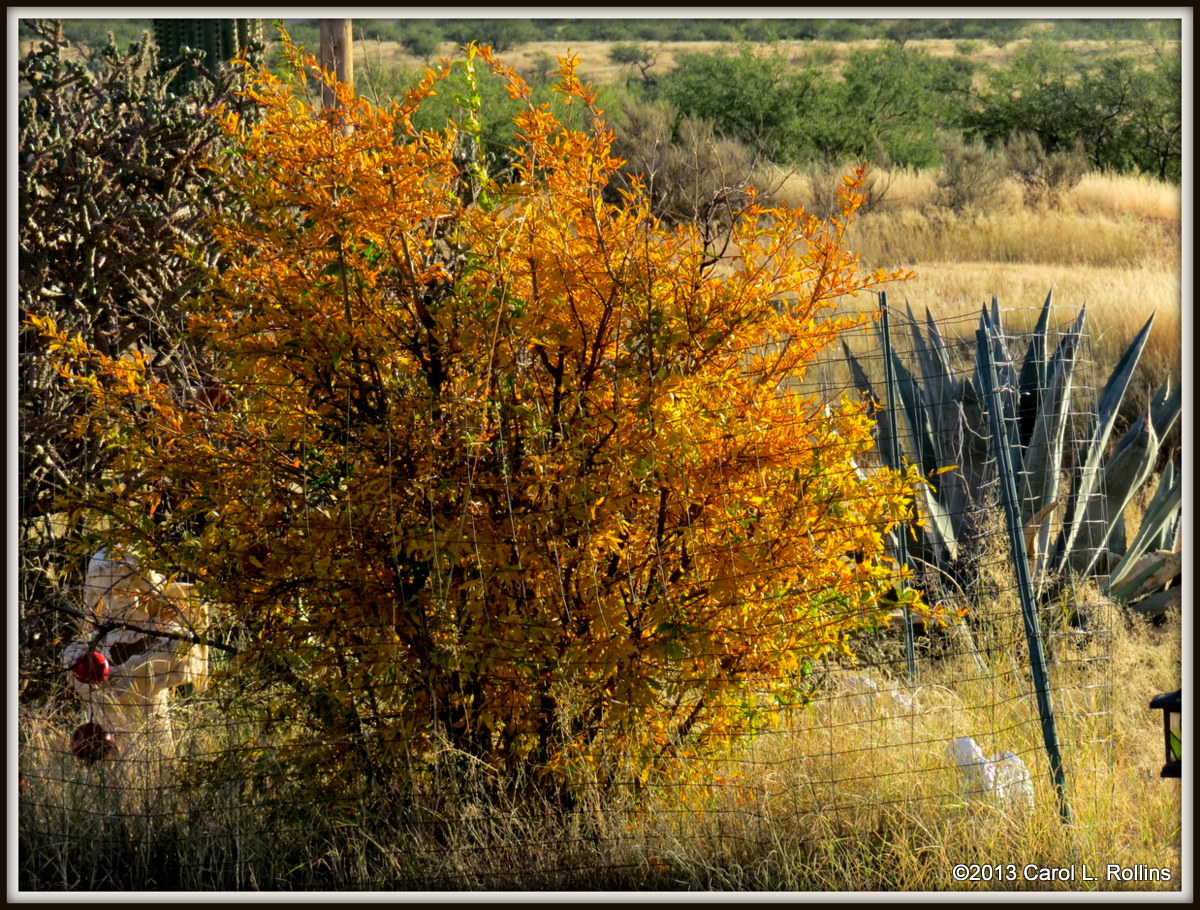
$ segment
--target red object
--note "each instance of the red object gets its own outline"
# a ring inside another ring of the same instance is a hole
[[[252,577],[260,577],[270,553],[270,547],[265,543],[260,541],[250,545],[246,550],[243,556],[243,569],[246,574]]]
[[[71,736],[71,751],[78,758],[84,761],[93,762],[105,758],[115,750],[115,735],[98,723],[88,722],[78,727]]]
[[[223,383],[215,379],[205,379],[198,393],[198,400],[208,407],[217,410],[223,410],[228,408],[232,401],[231,397]]]
[[[80,658],[73,666],[74,674],[77,680],[92,687],[96,687],[105,681],[110,676],[110,665],[105,656],[99,652],[93,651]]]

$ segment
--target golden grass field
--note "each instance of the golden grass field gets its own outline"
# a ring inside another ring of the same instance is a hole
[[[928,308],[936,319],[977,314],[995,296],[1003,308],[1028,309],[1032,326],[1034,309],[1053,291],[1055,304],[1069,314],[1086,305],[1096,363],[1111,366],[1152,313],[1156,321],[1140,364],[1138,387],[1151,391],[1167,379],[1180,383],[1184,327],[1182,304],[1182,208],[1179,188],[1137,175],[1087,174],[1054,210],[1033,211],[1023,204],[1019,187],[1010,180],[987,211],[960,216],[934,206],[935,173],[903,171],[876,175],[885,192],[881,203],[861,216],[848,232],[848,247],[861,254],[864,267],[912,270],[915,278],[886,287],[890,302],[910,305],[919,316]],[[808,207],[813,204],[812,183],[806,175],[775,172],[764,173],[762,180],[782,202]],[[973,333],[974,325],[965,318],[961,325]]]
[[[540,58],[575,55],[580,59],[579,74],[581,79],[600,85],[616,82],[631,74],[632,68],[611,63],[609,53],[615,41],[538,41],[524,43],[501,54],[506,63],[522,73],[534,71]],[[778,53],[790,60],[819,59],[835,70],[856,50],[874,49],[890,43],[880,39],[841,43],[836,42],[786,40],[753,47],[756,53],[769,54]],[[418,68],[428,62],[407,53],[397,42],[362,38],[355,41],[355,72],[374,67],[389,67],[395,65]],[[734,48],[729,42],[719,41],[639,42],[655,56],[654,73],[670,71],[680,53],[710,53]],[[999,46],[976,41],[970,45],[972,60],[990,65],[1001,65],[1029,42],[1027,38]],[[939,57],[958,56],[963,42],[950,39],[927,39],[909,42],[906,46]],[[1071,41],[1064,43],[1072,52],[1084,56],[1113,52],[1115,41]],[[1143,41],[1122,42],[1121,53],[1135,56],[1153,53]],[[454,43],[444,41],[437,56],[452,57],[455,51]]]

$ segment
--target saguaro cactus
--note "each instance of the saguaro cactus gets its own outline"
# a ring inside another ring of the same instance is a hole
[[[215,74],[220,65],[236,56],[242,51],[261,45],[263,41],[263,28],[261,19],[154,19],[153,24],[154,38],[161,52],[161,59],[164,65],[172,65],[189,49],[203,52],[203,66]],[[192,77],[192,72],[182,68],[171,87],[177,90],[185,87]]]

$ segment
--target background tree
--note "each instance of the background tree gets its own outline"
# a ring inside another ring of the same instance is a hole
[[[829,111],[830,128],[837,138],[828,152],[842,159],[853,157],[875,160],[874,148],[881,147],[895,165],[909,167],[931,167],[938,163],[936,135],[938,131],[958,131],[970,86],[972,68],[959,59],[938,59],[919,51],[890,46],[878,50],[853,52],[843,71],[841,81],[832,88],[836,98]]]
[[[1016,54],[1008,65],[988,74],[986,86],[963,120],[967,128],[991,145],[1000,145],[1013,135],[1034,135],[1047,153],[1063,152],[1081,144],[1096,169],[1139,170],[1175,181],[1181,172],[1181,73],[1179,52],[1162,49],[1142,60],[1116,56],[1082,62],[1058,43],[1040,39]]]
[[[772,161],[785,164],[877,158],[879,148],[898,166],[929,166],[937,163],[936,130],[959,128],[971,78],[971,67],[962,60],[938,60],[926,54],[895,47],[852,53],[838,80],[832,79],[813,61],[799,68],[779,54],[760,54],[745,45],[736,53],[679,54],[676,68],[661,79],[661,96],[683,112],[710,121],[719,135],[742,142]]]
[[[461,46],[475,41],[491,47],[498,53],[506,51],[527,42],[537,40],[540,34],[528,19],[461,19],[459,20],[442,20],[441,27],[444,35]]]
[[[402,30],[399,37],[400,44],[404,47],[407,52],[425,61],[431,60],[438,54],[443,39],[441,30],[427,20],[409,20],[401,23]]]
[[[645,44],[630,42],[619,42],[611,47],[609,51],[609,58],[612,62],[625,66],[636,67],[640,75],[641,85],[646,92],[653,89],[657,82],[657,75],[649,73],[657,61],[657,54],[653,52]]]
[[[679,112],[709,121],[721,136],[739,141],[771,160],[791,161],[811,156],[820,139],[814,136],[822,127],[809,114],[823,107],[825,87],[813,71],[806,69],[796,71],[781,53],[757,54],[746,44],[736,52],[684,53],[677,55],[675,68],[662,79],[660,88],[663,99],[675,106]]]

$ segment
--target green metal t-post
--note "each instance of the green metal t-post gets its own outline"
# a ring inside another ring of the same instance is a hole
[[[985,308],[981,327],[977,332],[979,360],[986,367],[982,372],[986,402],[991,416],[992,436],[998,468],[1001,494],[1005,511],[1013,562],[1017,580],[1043,737],[1058,798],[1060,814],[1064,823],[1070,823],[1070,811],[1066,790],[1065,775],[1051,699],[1046,663],[1031,574],[1023,534],[1010,437],[1006,429],[1002,400],[999,392],[992,345],[992,323]]]
[[[890,321],[886,293],[879,294],[882,314],[882,330],[884,351],[885,377],[887,389],[887,404],[891,429],[888,456],[891,468],[896,471],[902,471],[902,463],[900,451],[895,388],[896,382],[893,360],[894,354],[891,342]],[[911,608],[903,605],[903,632],[908,678],[910,684],[915,684],[917,677],[913,624]],[[906,528],[902,525],[896,530],[897,558],[902,570],[907,564]],[[897,589],[902,591],[905,583],[902,577],[897,582]]]

